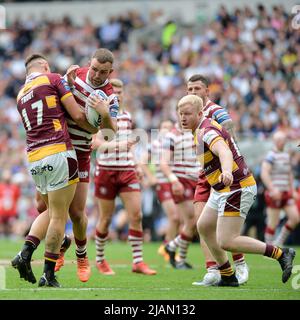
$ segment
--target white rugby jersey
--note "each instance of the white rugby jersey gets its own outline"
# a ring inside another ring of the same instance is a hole
[[[101,86],[97,87],[93,86],[88,79],[88,67],[83,68],[78,68],[76,71],[76,76],[74,86],[72,89],[72,92],[77,102],[81,107],[84,111],[85,107],[86,101],[91,92],[97,89],[104,91],[108,97],[110,101],[110,116],[116,119],[119,107],[117,97],[113,92],[113,88],[107,79]],[[66,112],[66,117],[68,125],[68,129],[71,139],[73,145],[75,149],[80,151],[87,152],[91,152],[92,134],[78,126],[75,121],[73,121],[70,115]]]
[[[272,167],[271,172],[271,176],[272,184],[281,191],[289,191],[290,189],[290,183],[289,176],[292,169],[291,166],[289,153],[283,151],[283,152],[274,149],[270,151],[269,151],[264,161],[270,163]]]
[[[148,153],[149,153],[150,160],[155,166],[155,176],[157,180],[158,183],[167,183],[169,182],[167,178],[161,170],[160,167],[160,163],[162,158],[163,148],[163,143],[162,138],[158,138],[153,141],[149,147]]]
[[[103,152],[97,152],[97,166],[99,169],[114,170],[132,170],[135,168],[135,164],[133,154],[130,150],[120,150],[118,147],[113,150],[107,150]],[[132,133],[132,119],[130,113],[126,111],[121,111],[117,116],[117,130],[115,138],[113,141],[117,142],[127,141]]]
[[[225,108],[224,108],[219,105],[208,99],[205,106],[204,105],[203,112],[204,116],[207,118],[215,120],[216,122],[222,125],[225,122],[229,120],[231,120],[230,116]]]
[[[191,131],[182,131],[177,123],[172,131],[166,134],[162,148],[171,150],[173,153],[173,157],[170,161],[170,167],[173,173],[178,177],[193,180],[197,180],[201,168],[196,156],[196,146],[194,142],[194,137]]]

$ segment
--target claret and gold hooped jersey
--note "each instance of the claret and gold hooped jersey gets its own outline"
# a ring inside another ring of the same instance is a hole
[[[67,123],[65,117],[66,112],[62,104],[63,100],[72,95],[69,87],[65,80],[58,74],[52,73],[33,73],[27,77],[24,85],[19,92],[17,98],[17,109],[21,116],[26,132],[26,138],[28,157],[30,162],[36,161],[55,153],[73,149],[70,137],[68,132]]]
[[[256,183],[252,174],[238,148],[234,140],[226,130],[214,120],[203,118],[199,126],[194,135],[197,148],[197,157],[201,164],[208,182],[217,192],[227,192],[239,189],[243,187],[255,185]],[[218,140],[223,140],[227,144],[233,155],[233,166],[232,170],[233,178],[232,186],[228,187],[218,181],[221,171],[221,166],[219,157],[212,152],[212,147]]]

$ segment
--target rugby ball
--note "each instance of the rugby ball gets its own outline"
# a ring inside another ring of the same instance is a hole
[[[101,115],[93,108],[89,105],[88,100],[87,101],[85,107],[85,114],[88,122],[93,126],[97,128],[99,128],[101,123]],[[108,97],[104,91],[97,89],[99,90],[94,90],[94,91],[90,93],[89,97],[96,96],[97,96],[101,99],[107,100],[108,98]]]

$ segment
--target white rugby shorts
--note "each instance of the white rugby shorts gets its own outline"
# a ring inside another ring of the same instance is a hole
[[[36,185],[37,190],[42,194],[47,194],[48,192],[57,190],[65,187],[79,181],[78,174],[78,164],[76,154],[74,150],[68,150],[66,151],[57,153],[46,157],[40,160],[33,162],[29,162],[29,171],[32,176],[34,181]]]
[[[207,206],[217,211],[219,216],[237,217],[239,216],[245,219],[250,209],[256,198],[257,192],[257,188],[256,184],[251,186],[248,186],[240,189],[228,192],[217,192],[216,190],[212,189],[210,196],[207,202]]]

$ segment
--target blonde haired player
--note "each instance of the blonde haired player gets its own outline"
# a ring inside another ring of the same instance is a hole
[[[240,234],[242,226],[249,210],[254,201],[256,194],[256,184],[253,177],[233,139],[226,130],[215,121],[205,118],[203,114],[203,100],[195,95],[188,95],[179,100],[177,107],[181,124],[183,128],[192,130],[197,147],[197,154],[205,173],[207,180],[212,187],[212,191],[200,217],[197,223],[197,227],[200,237],[204,238],[209,249],[216,261],[222,278],[216,285],[221,286],[239,286],[239,283],[229,262],[226,251],[259,254],[278,260],[282,270],[282,282],[286,282],[289,278],[292,271],[295,252],[292,248],[280,248]]]
[[[209,97],[209,82],[207,78],[199,74],[194,74],[188,79],[187,86],[187,94],[191,94],[196,95],[203,100],[203,113],[206,118],[213,119],[227,130],[235,140],[236,136],[234,128],[234,124],[226,109],[210,100]],[[207,272],[201,281],[197,281],[193,283],[194,285],[205,286],[209,286],[214,285],[220,281],[220,274],[218,270],[216,260],[215,262],[203,239],[201,239],[200,243],[203,254],[204,254]],[[194,207],[196,216],[199,217],[210,195],[211,187],[201,170],[198,180],[194,197]],[[242,284],[248,281],[249,275],[248,267],[243,254],[235,251],[232,255],[234,263],[237,277],[240,284]]]

